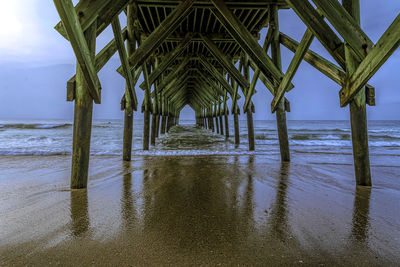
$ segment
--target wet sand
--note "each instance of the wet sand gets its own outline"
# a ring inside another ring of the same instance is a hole
[[[153,266],[158,265],[299,265],[396,266],[400,261],[400,168],[392,166],[372,166],[374,188],[355,188],[352,164],[328,163],[317,162],[316,155],[295,156],[290,164],[280,164],[278,155],[245,155],[241,156],[136,156],[131,163],[123,163],[119,157],[93,156],[91,160],[88,190],[69,191],[70,156],[10,156],[0,158],[0,266],[91,265]],[[351,157],[343,162],[351,162]]]

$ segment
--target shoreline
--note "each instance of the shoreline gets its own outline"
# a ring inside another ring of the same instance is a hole
[[[399,261],[400,233],[400,216],[397,211],[400,200],[400,187],[392,182],[399,178],[400,167],[372,167],[373,179],[373,188],[356,188],[354,184],[353,165],[343,165],[307,163],[307,159],[294,159],[290,164],[281,164],[275,156],[253,155],[232,156],[198,156],[174,157],[134,156],[132,162],[126,164],[117,156],[91,156],[90,176],[87,190],[69,190],[70,156],[51,156],[1,157],[0,162],[0,230],[0,265],[14,265],[73,264],[170,265],[205,264],[242,265],[285,264],[373,265],[394,264]]]

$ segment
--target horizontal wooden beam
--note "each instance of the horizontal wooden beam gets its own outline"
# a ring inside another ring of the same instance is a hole
[[[354,73],[347,79],[344,88],[339,92],[341,107],[347,105],[350,101],[361,89],[372,77],[400,45],[400,15],[398,15],[391,25],[385,32],[374,47],[372,48],[370,52],[360,64]]]
[[[90,52],[81,27],[78,18],[71,0],[54,0],[54,3],[61,19],[70,41],[72,47],[78,62],[81,68],[86,81],[88,85],[88,89],[91,96],[96,104],[100,104],[101,100],[100,96],[101,86],[94,65],[90,56]]]
[[[288,8],[288,6],[284,0],[254,0],[248,1],[240,0],[242,1],[232,0],[227,0],[226,3],[230,8],[241,9],[268,9],[270,4],[277,4],[281,8]],[[136,2],[138,6],[153,7],[173,7],[179,4],[182,1],[176,0],[137,0]],[[195,0],[193,7],[196,8],[203,8],[207,9],[212,7],[212,4],[207,1],[201,0]]]

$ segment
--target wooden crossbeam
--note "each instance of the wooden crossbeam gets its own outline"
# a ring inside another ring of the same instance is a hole
[[[188,32],[184,38],[174,50],[165,58],[157,68],[153,71],[149,77],[149,83],[150,85],[154,83],[160,76],[173,62],[180,55],[181,55],[191,42],[192,34]],[[144,82],[140,85],[140,86],[144,91],[146,87]]]
[[[100,71],[113,55],[116,53],[117,49],[117,45],[115,39],[113,39],[96,55],[95,60],[95,68],[97,73]],[[73,101],[75,98],[76,78],[76,75],[75,75],[67,81],[67,101]],[[127,40],[127,28],[125,27],[122,31],[123,40]]]
[[[276,90],[274,85],[265,77],[261,74],[260,74],[259,78],[262,83],[263,81],[263,83],[271,94],[274,96]],[[253,63],[255,62],[250,61],[249,64],[250,66],[253,70],[254,72],[257,68],[257,66]],[[290,107],[290,103],[289,100],[285,98],[285,105],[288,107]],[[289,112],[290,112],[290,108],[287,108],[286,111]],[[292,85],[289,85],[288,92],[291,86],[293,86],[294,89],[294,86]]]
[[[309,49],[304,56],[304,60],[312,66],[318,70],[338,84],[343,85],[345,80],[346,74],[344,70],[340,67],[332,63],[315,52]],[[286,35],[280,32],[280,43],[294,53],[295,53],[299,45],[297,41]]]
[[[61,19],[68,36],[78,62],[81,68],[88,86],[88,89],[91,96],[96,104],[100,104],[101,100],[100,94],[101,88],[100,82],[97,75],[94,65],[90,56],[90,52],[86,41],[84,35],[83,31],[80,25],[79,20],[71,0],[54,0],[54,3]]]
[[[287,87],[292,80],[300,65],[314,38],[314,36],[311,31],[307,29],[303,37],[287,70],[284,77],[275,93],[274,98],[271,104],[271,112],[275,112],[285,92]]]
[[[366,56],[373,45],[373,42],[369,38],[364,32],[356,21],[346,10],[340,3],[338,0],[312,0],[319,9],[337,31],[343,38],[352,48],[360,61]]]
[[[207,89],[207,87],[203,84],[196,83],[194,86],[196,89],[196,90],[198,93],[203,95],[209,99],[209,101],[220,101],[220,94],[216,93],[216,92],[211,90],[211,91]]]
[[[120,60],[124,71],[127,78],[127,86],[128,90],[126,90],[126,108],[130,109],[137,110],[137,105],[138,103],[135,90],[134,79],[131,71],[129,66],[127,52],[124,42],[123,36],[122,35],[120,21],[117,15],[112,22],[112,27],[119,54]]]
[[[341,106],[346,106],[350,101],[361,89],[372,77],[400,45],[400,15],[398,15],[391,25],[385,32],[376,44],[365,58],[360,64],[356,70],[346,81],[344,88],[341,89],[339,93]]]
[[[223,0],[211,0],[215,8],[210,10],[216,17],[237,42],[240,46],[252,59],[264,74],[268,76],[271,75],[274,80],[280,81],[283,77],[283,73],[275,66],[270,58],[267,54],[258,43],[252,36],[248,30],[241,22],[229,9]]]
[[[224,91],[217,85],[206,76],[202,71],[198,70],[197,71],[198,75],[199,73],[200,79],[201,79],[208,84],[217,92],[222,95],[223,93],[224,95]]]
[[[332,80],[341,86],[345,85],[346,76],[346,72],[340,67],[332,63],[315,52],[309,49],[304,56],[304,60]],[[295,53],[299,45],[299,43],[293,39],[286,35],[280,32],[280,43],[290,50]],[[375,88],[371,85],[367,84],[366,87],[369,92],[374,92]],[[373,95],[371,99],[372,100],[368,100],[368,104],[372,106],[374,105],[373,100]]]
[[[168,35],[175,30],[192,10],[193,0],[184,0],[170,13],[152,33],[138,48],[129,58],[129,62],[131,65],[131,69],[135,69],[139,65],[143,64],[144,61],[149,57],[151,53],[161,45],[165,40]]]
[[[142,73],[142,68],[141,66],[137,68],[133,73],[134,83],[134,85],[135,87]],[[125,96],[125,92],[121,100],[121,110],[124,110],[125,108],[125,101],[126,103]]]
[[[234,88],[234,94],[232,98],[232,114],[236,114],[237,110],[241,111],[237,108],[237,101],[239,98],[240,97],[238,93],[239,89],[239,87],[237,83],[236,83],[232,77],[230,77],[232,87]],[[243,68],[243,65],[241,61],[239,63],[239,72],[241,72]]]
[[[200,35],[207,47],[211,53],[218,61],[223,67],[239,84],[239,85],[247,91],[250,85],[249,83],[241,74],[236,68],[230,61],[222,51],[220,51],[216,44],[209,38],[205,35],[202,34]]]
[[[255,93],[255,87],[260,75],[260,70],[261,69],[257,68],[256,69],[254,72],[251,84],[249,88],[249,90],[247,90],[246,99],[243,109],[245,113],[246,112],[251,102],[252,95]],[[273,40],[273,35],[274,31],[272,26],[270,24],[263,46],[263,50],[267,52]]]
[[[222,74],[219,73],[213,65],[208,62],[206,58],[201,55],[200,58],[199,62],[203,65],[214,78],[229,92],[232,97],[234,93],[234,91],[232,87],[231,87],[222,75]]]
[[[111,1],[109,0],[101,0],[95,1],[85,0],[80,0],[75,8],[78,15],[82,30],[84,31],[95,21],[97,17],[99,12]],[[55,28],[61,35],[67,39],[68,39],[68,37],[67,33],[64,28],[63,22],[61,20],[55,27]]]
[[[172,82],[172,80],[178,76],[182,70],[186,67],[190,60],[190,58],[188,57],[184,59],[174,71],[165,77],[159,85],[159,92],[161,92],[168,84]],[[153,94],[152,95],[153,97]]]
[[[147,86],[144,95],[144,99],[143,101],[144,107],[143,111],[149,112],[148,111],[152,112],[152,107],[150,91],[150,86],[148,76],[149,78],[149,71],[150,67],[148,62],[145,60],[142,65],[143,75],[144,79],[147,84]]]
[[[129,1],[123,0],[80,0],[75,8],[75,12],[78,16],[83,32],[96,20],[97,22],[97,36],[111,23],[112,19],[122,11],[127,5]],[[64,38],[68,39],[67,31],[66,33],[62,22],[60,22],[54,27]]]
[[[186,72],[185,71],[184,75],[178,76],[180,77],[175,77],[168,85],[160,89],[160,91],[164,96],[169,97],[175,92],[181,90],[181,88],[186,86],[186,82],[187,82],[189,78],[186,74],[188,73]]]
[[[309,0],[285,0],[289,5],[301,19],[305,24],[312,32],[331,55],[344,70],[345,68],[345,62],[344,47],[343,43],[340,39],[327,23],[324,20],[323,16],[318,13],[310,3]]]

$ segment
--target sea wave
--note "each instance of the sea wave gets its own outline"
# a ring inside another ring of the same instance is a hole
[[[71,154],[71,152],[65,151],[28,151],[8,150],[0,150],[0,155],[5,156],[44,156],[69,155]]]
[[[19,123],[15,123],[13,124],[0,124],[0,129],[19,129],[23,130],[24,129],[55,129],[62,128],[60,129],[67,128],[68,128],[72,126],[72,124],[65,123],[63,124],[29,124]]]

